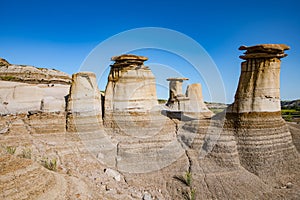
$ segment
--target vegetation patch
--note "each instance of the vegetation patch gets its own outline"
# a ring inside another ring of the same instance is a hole
[[[20,156],[20,157],[28,159],[31,159],[32,153],[31,149],[29,148],[24,148],[22,151],[21,155]]]
[[[6,152],[12,155],[14,155],[16,151],[16,147],[14,146],[9,146],[5,147]]]
[[[174,176],[173,178],[177,180],[189,188],[185,189],[182,190],[182,195],[185,200],[193,200],[197,199],[195,197],[195,192],[196,194],[195,188],[192,187],[192,173],[189,171],[187,171],[184,176]]]
[[[299,122],[300,120],[300,109],[282,109],[281,112],[283,119],[289,122]]]
[[[50,159],[46,158],[41,161],[41,162],[44,167],[52,171],[57,171],[57,160],[56,158]]]
[[[6,81],[11,81],[16,79],[16,77],[14,76],[1,76],[0,79]]]

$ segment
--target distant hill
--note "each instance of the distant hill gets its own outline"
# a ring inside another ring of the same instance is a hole
[[[300,110],[300,99],[296,100],[286,101],[281,101],[281,108],[284,109],[293,109]]]

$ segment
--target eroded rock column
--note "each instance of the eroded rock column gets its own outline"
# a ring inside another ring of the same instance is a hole
[[[102,128],[102,123],[101,100],[101,95],[97,85],[96,78],[95,74],[90,72],[80,72],[72,75],[72,84],[71,86],[67,104],[67,130],[72,132],[74,131],[83,132],[91,130],[96,130]]]
[[[150,69],[142,64],[148,59],[142,56],[130,55],[122,55],[118,56],[112,57],[112,61],[116,61],[111,67],[111,68],[105,92],[105,113],[118,112],[125,112],[129,111],[146,112],[150,111],[152,108],[158,104],[157,100],[155,82],[155,78]]]
[[[190,117],[197,118],[210,118],[213,114],[207,107],[204,102],[203,99],[202,92],[202,88],[200,83],[197,83],[189,85],[188,86],[185,94],[183,94],[182,89],[182,85],[183,81],[188,80],[190,80],[187,78],[168,78],[167,81],[171,81],[169,83],[169,98],[167,104],[167,106],[172,110],[168,112],[176,111],[183,112],[182,114]]]
[[[242,46],[239,50],[247,50],[240,58],[245,60],[241,66],[241,73],[238,88],[236,92],[234,103],[227,109],[226,119],[226,126],[232,126],[237,139],[239,156],[242,166],[251,172],[261,176],[259,177],[273,178],[282,173],[288,173],[289,170],[293,170],[293,166],[288,163],[298,155],[292,142],[291,135],[284,121],[281,116],[280,99],[280,59],[287,55],[283,52],[289,49],[287,45],[267,44],[248,47]]]

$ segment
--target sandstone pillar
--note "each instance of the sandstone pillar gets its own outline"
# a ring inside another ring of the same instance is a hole
[[[182,114],[189,117],[196,118],[210,118],[213,114],[206,106],[203,100],[201,84],[197,83],[189,85],[188,86],[185,94],[183,94],[182,89],[182,85],[183,81],[188,80],[190,79],[186,78],[168,78],[167,81],[170,81],[169,86],[169,98],[167,104],[167,106],[173,111],[168,111],[170,112],[175,111],[175,114],[178,110]]]
[[[169,81],[169,98],[167,104],[170,107],[176,110],[183,110],[185,105],[189,98],[188,98],[183,94],[182,89],[182,85],[183,81],[188,80],[190,79],[186,78],[168,78],[167,81]]]
[[[167,81],[169,81],[169,99],[170,101],[174,101],[176,97],[180,96],[184,96],[183,92],[182,91],[182,85],[183,81],[188,80],[190,79],[186,78],[168,78]]]
[[[280,59],[287,55],[283,52],[289,49],[287,45],[267,44],[248,47],[242,46],[239,50],[246,50],[245,54],[239,57],[245,60],[241,66],[241,73],[238,88],[236,92],[234,103],[227,109],[226,120],[226,126],[232,126],[236,136],[240,161],[243,167],[263,178],[274,178],[282,173],[288,173],[292,168],[290,161],[297,157],[297,153],[293,144],[290,132],[281,116],[280,99]]]
[[[118,56],[112,57],[112,61],[116,61],[111,67],[111,68],[105,92],[105,113],[118,112],[126,112],[130,111],[139,112],[147,112],[151,110],[154,106],[158,105],[156,93],[155,77],[154,76],[149,68],[143,65],[143,62],[147,60],[147,58],[142,56],[130,55],[122,55]]]
[[[80,72],[72,75],[72,84],[71,86],[67,104],[67,131],[76,131],[80,132],[83,131],[96,130],[102,128],[101,98],[101,95],[97,85],[96,78],[95,74],[90,72]]]

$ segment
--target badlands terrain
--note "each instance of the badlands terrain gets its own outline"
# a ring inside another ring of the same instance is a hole
[[[203,101],[201,83],[190,84],[183,93],[182,83],[189,77],[165,77],[169,82],[169,100],[164,104],[159,104],[156,95],[155,78],[150,68],[143,64],[149,58],[133,55],[122,55],[113,57],[105,92],[99,92],[96,74],[89,72],[79,72],[70,76],[60,71],[21,65],[11,64],[4,59],[0,59],[0,199],[129,199],[159,200],[170,199],[300,199],[300,125],[294,122],[286,122],[281,115],[280,92],[280,71],[281,59],[287,56],[284,51],[289,49],[287,45],[265,44],[248,47],[244,46],[239,48],[245,53],[239,57],[244,60],[241,64],[241,73],[234,102],[223,111],[215,115]]]

